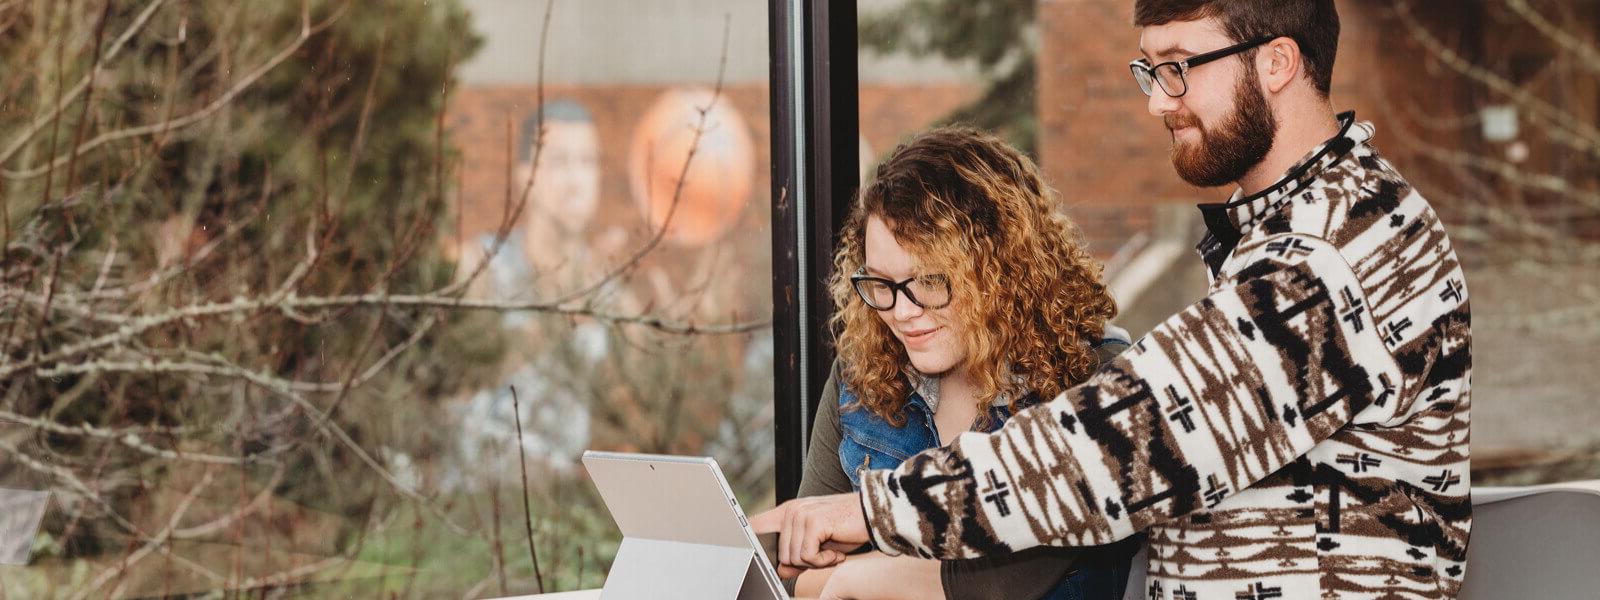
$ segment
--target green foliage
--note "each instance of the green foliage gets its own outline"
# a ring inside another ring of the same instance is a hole
[[[863,49],[884,54],[905,54],[916,57],[936,56],[951,61],[973,61],[984,81],[984,91],[980,97],[943,118],[944,123],[963,122],[996,132],[1035,158],[1037,151],[1038,122],[1036,105],[1037,77],[1035,68],[1037,37],[1035,30],[1036,0],[908,0],[903,6],[878,14],[862,14],[859,27],[860,43]]]
[[[534,574],[514,471],[464,462],[453,409],[444,404],[542,356],[562,394],[594,407],[595,442],[689,453],[716,446],[741,492],[770,486],[770,388],[770,372],[739,375],[727,365],[770,364],[770,352],[748,354],[746,338],[665,339],[608,329],[610,349],[603,362],[573,346],[583,319],[537,314],[528,330],[506,329],[500,313],[364,302],[288,310],[273,302],[290,299],[431,294],[462,279],[443,249],[459,247],[452,238],[458,160],[442,127],[454,69],[479,46],[458,0],[311,0],[304,15],[301,2],[116,1],[102,22],[96,1],[0,3],[0,170],[0,205],[5,225],[0,297],[0,487],[14,481],[18,457],[33,461],[23,488],[49,487],[57,495],[42,530],[50,535],[24,573],[0,573],[0,585],[31,595],[152,595],[219,588],[326,597],[438,597],[499,590],[494,565],[503,560],[509,590],[532,591]],[[547,588],[595,587],[612,560],[618,535],[587,480],[533,457],[532,527]],[[303,578],[248,582],[282,573],[285,553],[345,561]],[[216,569],[228,581],[191,572],[168,581],[166,553]],[[206,530],[170,544],[150,536],[172,526]],[[146,548],[150,559],[119,572],[123,560]],[[211,561],[220,548],[243,556],[234,565]],[[245,516],[218,528],[203,527],[237,510]],[[542,400],[524,389],[524,408]],[[472,422],[484,430],[515,425]]]
[[[0,3],[0,89],[0,151],[20,139],[19,149],[0,160],[5,232],[0,301],[0,366],[59,355],[43,367],[82,367],[48,377],[30,368],[0,376],[0,409],[73,427],[181,427],[182,433],[151,437],[153,447],[248,458],[253,464],[236,470],[254,485],[265,485],[273,463],[288,465],[277,499],[346,517],[348,540],[395,494],[349,447],[321,431],[308,413],[240,372],[298,382],[361,382],[347,391],[305,391],[361,448],[428,456],[444,444],[427,427],[438,420],[438,401],[492,372],[502,351],[497,314],[362,305],[296,314],[271,308],[200,315],[128,332],[114,344],[93,345],[94,340],[123,335],[125,325],[190,307],[293,293],[298,296],[422,293],[448,286],[457,274],[443,253],[451,228],[456,160],[441,126],[454,68],[478,48],[458,1],[316,1],[303,16],[301,2],[111,3],[101,31],[100,3]],[[83,498],[64,475],[49,482],[63,493],[65,510],[51,512],[45,530],[71,534],[57,541],[65,557],[122,551],[127,529],[110,514],[147,516],[152,493],[180,494],[198,480],[196,464],[133,452],[111,439],[45,432],[18,449],[101,487],[99,501]],[[365,371],[431,321],[438,325],[367,378]],[[149,367],[158,362],[209,365],[237,373],[165,371]],[[72,96],[75,82],[93,73],[89,93]],[[125,46],[93,66],[127,32]],[[65,99],[58,118],[49,116],[58,96]],[[100,362],[133,365],[116,369],[94,368]],[[307,263],[309,241],[318,254]]]

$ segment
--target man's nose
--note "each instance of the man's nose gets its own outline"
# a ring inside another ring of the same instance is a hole
[[[1168,114],[1177,112],[1182,105],[1179,99],[1169,96],[1161,86],[1157,85],[1153,87],[1147,102],[1147,110],[1152,116],[1163,117]]]

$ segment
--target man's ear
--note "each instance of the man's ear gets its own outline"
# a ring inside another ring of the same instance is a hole
[[[1256,57],[1258,71],[1261,75],[1262,82],[1269,92],[1278,93],[1303,73],[1303,57],[1297,42],[1288,37],[1279,37],[1262,46]]]

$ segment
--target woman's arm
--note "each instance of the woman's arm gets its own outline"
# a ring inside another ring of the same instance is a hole
[[[817,597],[826,600],[942,600],[947,597],[940,581],[940,561],[907,557],[890,557],[877,552],[850,557],[842,565],[826,570],[832,572]]]
[[[838,373],[839,365],[836,360],[831,368],[829,377],[822,389],[812,427],[808,449],[797,497],[817,496],[852,492],[853,488],[840,462],[838,453],[842,437],[839,415]]]
[[[813,424],[798,494],[802,497],[846,493],[854,490],[840,462],[838,452],[842,437],[838,406],[838,388],[837,381],[839,366],[836,360],[830,370],[830,375],[822,390]],[[819,597],[835,570],[830,568],[806,571],[791,583],[791,594],[801,597]]]
[[[832,576],[839,567],[822,568],[803,571],[793,582],[791,596],[798,598],[820,598]],[[846,562],[850,561],[847,557]]]

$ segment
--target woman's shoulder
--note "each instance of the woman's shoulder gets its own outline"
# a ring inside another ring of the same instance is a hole
[[[1104,326],[1101,338],[1095,345],[1096,347],[1110,343],[1120,343],[1125,346],[1132,343],[1131,336],[1128,330],[1114,324],[1108,322]]]
[[[832,398],[842,406],[849,406],[857,404],[860,400],[859,395],[860,391],[852,386],[846,375],[849,366],[841,359],[836,357],[831,366],[829,378],[826,384],[828,390],[824,390],[825,394],[831,392]],[[912,381],[907,373],[901,372],[897,376],[903,384],[914,389],[917,385]]]

